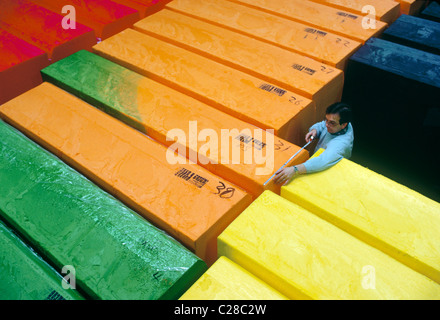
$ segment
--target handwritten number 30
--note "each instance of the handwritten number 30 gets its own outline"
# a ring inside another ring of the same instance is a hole
[[[226,188],[225,184],[223,182],[219,181],[219,182],[221,184],[216,187],[218,191],[219,192],[213,194],[219,195],[220,198],[232,198],[234,194],[235,190],[235,188],[229,187]]]

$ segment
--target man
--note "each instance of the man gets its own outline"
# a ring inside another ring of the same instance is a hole
[[[344,103],[339,102],[331,105],[327,108],[325,117],[326,119],[313,125],[309,130],[305,137],[306,142],[311,141],[312,137],[319,139],[314,152],[322,148],[326,150],[318,157],[312,158],[301,164],[289,167],[285,167],[277,172],[274,178],[274,182],[278,184],[286,184],[296,176],[300,174],[318,172],[329,168],[337,163],[343,158],[350,158],[352,152],[354,136],[351,121],[351,107]]]

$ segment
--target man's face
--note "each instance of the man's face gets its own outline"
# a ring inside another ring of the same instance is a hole
[[[332,134],[334,134],[345,128],[347,125],[347,123],[342,124],[339,124],[340,118],[339,114],[326,114],[325,119],[326,117],[326,127],[328,132]]]

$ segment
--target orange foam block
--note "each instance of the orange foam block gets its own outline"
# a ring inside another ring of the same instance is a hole
[[[128,29],[104,41],[94,47],[94,51],[103,56],[137,72],[193,97],[226,113],[264,129],[274,129],[276,135],[283,139],[296,143],[302,143],[305,132],[310,124],[314,119],[314,104],[311,100],[235,69],[220,64],[189,51],[133,30]]]
[[[95,32],[98,38],[104,39],[125,29],[132,26],[137,21],[140,19],[139,13],[137,10],[109,0],[75,0],[68,3],[75,8],[75,15],[78,22],[93,29]],[[57,0],[32,0],[34,3],[44,7],[56,13],[61,13],[67,3]]]
[[[5,102],[34,87],[42,83],[42,79],[40,70],[48,65],[49,61],[46,53],[40,49],[15,36],[4,30],[0,29],[0,104]]]
[[[318,3],[339,9],[356,14],[356,15],[365,16],[371,12],[367,11],[371,8],[365,6],[370,6],[374,7],[374,13],[372,12],[370,13],[375,15],[377,19],[389,24],[395,21],[400,15],[400,8],[399,4],[395,1],[391,0],[355,0],[357,1],[349,0],[308,0],[310,1]]]
[[[49,83],[43,84],[0,106],[0,116],[93,181],[131,207],[148,220],[167,232],[209,263],[214,261],[217,256],[216,237],[250,202],[250,196],[239,188],[194,164],[171,164],[166,160],[167,149],[148,137],[68,93]],[[222,197],[218,194],[222,187],[229,190],[229,195]]]
[[[280,193],[280,186],[273,183],[272,176],[284,163],[301,163],[308,159],[308,152],[295,145],[277,137],[266,131],[231,116],[170,88],[113,63],[114,66],[104,66],[102,61],[96,71],[90,70],[90,64],[80,60],[77,64],[79,73],[63,80],[63,86],[70,87],[66,90],[81,90],[80,95],[106,111],[183,155],[190,160],[199,164],[215,174],[241,187],[256,197],[266,188]],[[83,89],[87,79],[88,74],[93,74],[102,86],[89,93]]]
[[[111,0],[111,1],[136,9],[139,13],[141,18],[143,18],[156,12],[162,9],[167,3],[171,1],[172,0]]]
[[[321,120],[324,116],[326,107],[331,104],[340,100],[344,81],[342,71],[314,60],[267,43],[246,36],[196,19],[170,10],[165,9],[134,24],[135,29],[145,33],[189,50],[264,80],[313,100],[318,111],[314,121]],[[296,142],[300,144],[303,140],[302,134]]]
[[[297,22],[228,1],[208,0],[174,0],[165,7],[223,27],[278,46],[322,62],[332,66],[344,67],[347,60],[361,45],[360,41],[355,41],[343,36],[317,29],[308,24]]]
[[[423,7],[425,5],[429,2],[425,0],[393,0],[396,2],[400,3],[400,10],[401,14],[414,15],[418,14]]]
[[[96,38],[93,30],[77,22],[74,29],[67,29],[68,21],[63,25],[64,16],[53,12],[30,1],[26,0],[16,0],[14,1],[0,1],[0,28],[4,29],[14,35],[39,48],[47,53],[50,60],[55,61],[67,56],[81,49],[91,50],[91,48],[96,42]]]
[[[279,0],[275,1],[269,0],[231,0],[231,1],[266,11],[272,14],[278,15],[285,18],[306,23],[321,29],[341,35],[360,42],[364,43],[370,38],[378,35],[387,28],[387,23],[380,21],[375,21],[375,28],[363,27],[364,16],[354,14],[324,5],[308,1],[298,0]]]
[[[195,98],[230,115],[264,129],[273,129],[280,138],[302,144],[304,140],[304,134],[308,127],[314,119],[314,105],[311,100],[293,93],[245,73],[221,64],[189,51],[134,30],[128,29],[92,47],[94,51],[100,55],[115,62]]]

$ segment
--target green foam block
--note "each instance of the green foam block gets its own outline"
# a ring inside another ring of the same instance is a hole
[[[48,264],[20,239],[8,228],[0,221],[0,300],[82,300],[83,298],[76,290],[68,289],[69,285],[65,280],[64,288],[62,284],[63,279],[61,275]]]
[[[57,269],[61,270],[65,266],[73,266],[75,270],[76,283],[86,294],[95,299],[177,299],[201,276],[206,269],[205,263],[164,232],[158,229],[117,200],[51,154],[5,123],[0,120],[0,214],[23,238]]]
[[[71,93],[92,105],[125,122],[138,130],[143,131],[143,128],[137,123],[142,122],[142,116],[139,111],[138,102],[138,83],[142,81],[145,77],[135,72],[106,59],[85,50],[81,50],[41,70],[43,80],[51,83]]]

